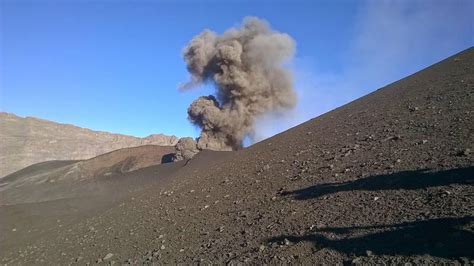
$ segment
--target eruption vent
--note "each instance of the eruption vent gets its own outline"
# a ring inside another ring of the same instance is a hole
[[[214,83],[217,95],[200,97],[192,103],[188,109],[189,120],[202,129],[197,145],[199,149],[224,150],[236,150],[241,148],[244,137],[253,135],[256,118],[266,113],[275,111],[280,112],[294,107],[296,102],[291,73],[281,65],[292,59],[295,51],[295,42],[289,35],[273,31],[266,22],[257,18],[245,18],[241,27],[229,29],[222,35],[206,30],[194,37],[184,50],[184,58],[191,76],[191,80],[179,88],[184,91],[207,82]]]

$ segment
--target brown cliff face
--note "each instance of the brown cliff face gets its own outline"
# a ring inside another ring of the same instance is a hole
[[[145,138],[140,138],[129,136],[89,130],[71,125],[62,124],[35,118],[28,117],[24,118],[8,113],[0,113],[0,177],[3,177],[20,169],[36,163],[53,160],[79,160],[88,159],[118,149],[147,145],[173,146],[179,141],[177,137],[158,134],[151,135]]]

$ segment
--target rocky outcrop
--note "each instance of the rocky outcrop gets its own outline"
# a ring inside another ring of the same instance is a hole
[[[124,135],[90,130],[70,125],[57,123],[45,120],[29,117],[24,118],[8,113],[1,112],[0,115],[0,178],[23,168],[36,163],[53,160],[79,160],[88,159],[117,149],[147,145],[175,146],[178,141],[178,137],[159,134],[151,135],[145,138],[140,138]]]
[[[176,148],[176,152],[173,158],[173,161],[189,160],[190,159],[196,155],[200,151],[197,146],[197,142],[192,138],[190,137],[180,138],[179,140],[175,147]]]

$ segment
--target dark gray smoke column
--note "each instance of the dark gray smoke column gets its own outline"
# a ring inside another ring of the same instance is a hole
[[[256,118],[266,113],[275,111],[280,112],[295,106],[296,100],[291,73],[282,67],[284,63],[292,59],[295,51],[295,42],[289,35],[272,31],[267,22],[253,17],[245,18],[240,28],[233,28],[220,35],[208,30],[204,31],[192,39],[184,51],[184,58],[187,64],[187,68],[191,75],[191,81],[181,86],[182,91],[207,82],[212,82],[216,88],[216,96],[201,97],[194,101],[188,109],[189,120],[200,127],[202,131],[198,141],[198,149],[227,150],[241,149],[243,139],[253,133]]]

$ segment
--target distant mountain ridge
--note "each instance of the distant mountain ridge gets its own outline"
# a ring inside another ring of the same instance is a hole
[[[97,131],[78,127],[73,125],[56,123],[51,121],[30,117],[20,117],[10,113],[0,112],[0,178],[28,166],[36,163],[53,160],[79,160],[88,159],[114,150],[145,145],[175,146],[178,140],[177,136],[168,136],[161,134],[154,134],[144,138],[140,138],[119,134]]]

